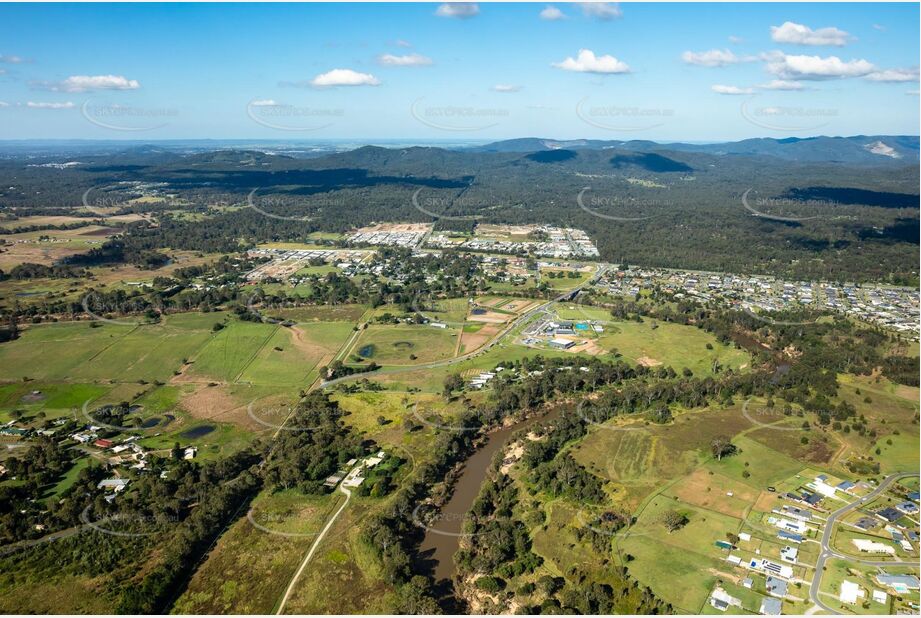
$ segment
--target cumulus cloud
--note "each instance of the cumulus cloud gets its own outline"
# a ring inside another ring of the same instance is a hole
[[[358,72],[350,69],[335,69],[318,75],[311,80],[310,85],[317,87],[360,86],[368,85],[372,86],[376,86],[380,84],[379,80],[371,74]]]
[[[539,14],[539,17],[544,20],[550,21],[554,21],[566,19],[566,15],[562,11],[556,7],[551,5],[547,5]]]
[[[910,68],[902,68],[881,70],[870,73],[864,77],[868,80],[878,82],[892,82],[896,83],[907,82],[917,82],[919,79],[919,67],[912,67]]]
[[[622,11],[617,3],[593,2],[581,2],[576,4],[581,8],[584,15],[589,17],[593,17],[605,21],[616,19],[622,17]]]
[[[610,55],[606,55],[596,56],[593,51],[586,49],[580,49],[576,58],[568,57],[560,63],[552,63],[554,67],[569,71],[603,74],[621,74],[630,72],[630,67],[625,63]]]
[[[427,66],[433,64],[432,59],[420,54],[413,54],[403,55],[384,54],[378,57],[378,62],[383,65],[390,66]]]
[[[789,80],[782,80],[776,79],[764,84],[759,85],[758,88],[770,90],[777,90],[794,91],[803,90],[805,87],[801,82]]]
[[[28,101],[25,107],[36,109],[70,109],[75,107],[74,102],[38,102]]]
[[[22,57],[14,55],[6,55],[0,54],[0,63],[17,64],[22,63],[25,61]]]
[[[744,38],[734,35],[730,35],[728,38],[729,42],[733,44],[740,44],[744,42]]]
[[[772,40],[779,43],[820,46],[844,46],[854,38],[848,33],[835,27],[827,27],[814,30],[804,25],[788,21],[780,26],[771,26],[771,33]]]
[[[799,80],[816,80],[861,77],[876,71],[876,67],[868,61],[863,59],[856,59],[845,61],[836,56],[825,57],[801,55],[788,55],[781,53],[773,53],[766,56],[768,71],[782,79]]]
[[[444,3],[439,6],[436,11],[436,16],[465,19],[473,17],[479,14],[479,6],[475,3]]]
[[[754,60],[754,58],[738,56],[728,49],[714,49],[700,52],[685,51],[682,55],[682,59],[685,63],[699,66],[712,67],[719,67],[742,62]]]
[[[521,86],[517,85],[505,84],[497,84],[493,86],[492,90],[496,92],[505,93],[510,93],[517,92],[521,90]]]
[[[36,82],[31,85],[40,89],[63,92],[86,92],[102,90],[135,90],[140,88],[140,83],[136,80],[129,79],[123,76],[110,74],[93,76],[85,75],[79,75],[71,76],[60,82]]]
[[[747,95],[754,94],[754,90],[751,88],[744,88],[728,85],[714,85],[710,88],[717,93],[727,95]]]

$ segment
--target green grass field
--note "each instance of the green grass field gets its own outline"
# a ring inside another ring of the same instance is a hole
[[[442,329],[426,325],[372,325],[363,331],[353,346],[350,353],[360,355],[381,365],[405,365],[420,364],[453,358],[456,345],[457,329],[450,328]]]
[[[218,614],[223,613],[246,614],[271,614],[297,568],[325,521],[344,499],[342,495],[307,496],[293,490],[277,493],[263,492],[252,502],[250,515],[237,520],[221,538],[204,563],[195,573],[186,589],[173,608],[174,613]]]

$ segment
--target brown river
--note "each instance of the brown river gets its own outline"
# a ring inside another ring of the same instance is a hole
[[[420,547],[420,552],[431,567],[436,582],[451,581],[455,573],[455,566],[453,558],[459,547],[462,527],[486,477],[486,473],[495,454],[502,449],[514,433],[540,421],[551,420],[561,413],[561,407],[556,406],[544,415],[539,414],[489,433],[485,443],[471,455],[465,463],[451,497],[441,511],[438,520],[428,527],[423,541]]]

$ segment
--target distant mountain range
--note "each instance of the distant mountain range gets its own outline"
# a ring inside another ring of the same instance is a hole
[[[806,138],[756,138],[733,142],[707,144],[667,143],[639,140],[624,141],[614,140],[559,140],[543,138],[524,138],[500,141],[469,149],[480,152],[533,152],[557,150],[595,150],[612,149],[641,152],[686,152],[703,153],[721,156],[768,156],[790,161],[840,163],[850,165],[884,165],[889,164],[910,165],[919,163],[919,138],[915,136],[861,136],[835,137],[821,136]]]
[[[421,151],[430,157],[451,157],[450,153],[537,153],[551,151],[573,151],[616,150],[621,152],[673,154],[682,153],[696,153],[716,156],[769,157],[790,162],[842,164],[852,166],[909,166],[918,164],[921,153],[918,136],[880,135],[859,135],[847,137],[820,136],[804,138],[755,138],[732,142],[710,143],[658,142],[643,140],[602,140],[588,139],[566,140],[532,137],[506,140],[483,144],[451,142],[440,143],[422,140],[413,145],[412,140],[367,140],[375,146],[361,146],[362,140],[317,140],[312,142],[263,140],[164,140],[151,143],[138,141],[99,141],[83,140],[61,141],[0,141],[0,157],[28,156],[42,158],[89,155],[103,156],[117,154],[135,161],[140,160],[165,162],[178,156],[231,151],[256,152],[298,159],[313,159],[346,154],[359,159],[385,157],[387,152]],[[222,158],[223,154],[210,157],[215,163]],[[547,161],[561,159],[548,155]],[[243,157],[252,162],[252,155]]]

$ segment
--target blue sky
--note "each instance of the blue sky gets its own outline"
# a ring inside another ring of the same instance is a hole
[[[915,4],[812,3],[792,4],[609,4],[588,6],[564,3],[449,5],[421,4],[41,4],[2,4],[0,12],[0,138],[172,139],[177,138],[485,140],[529,136],[576,138],[707,141],[795,135],[918,134],[919,5]]]

